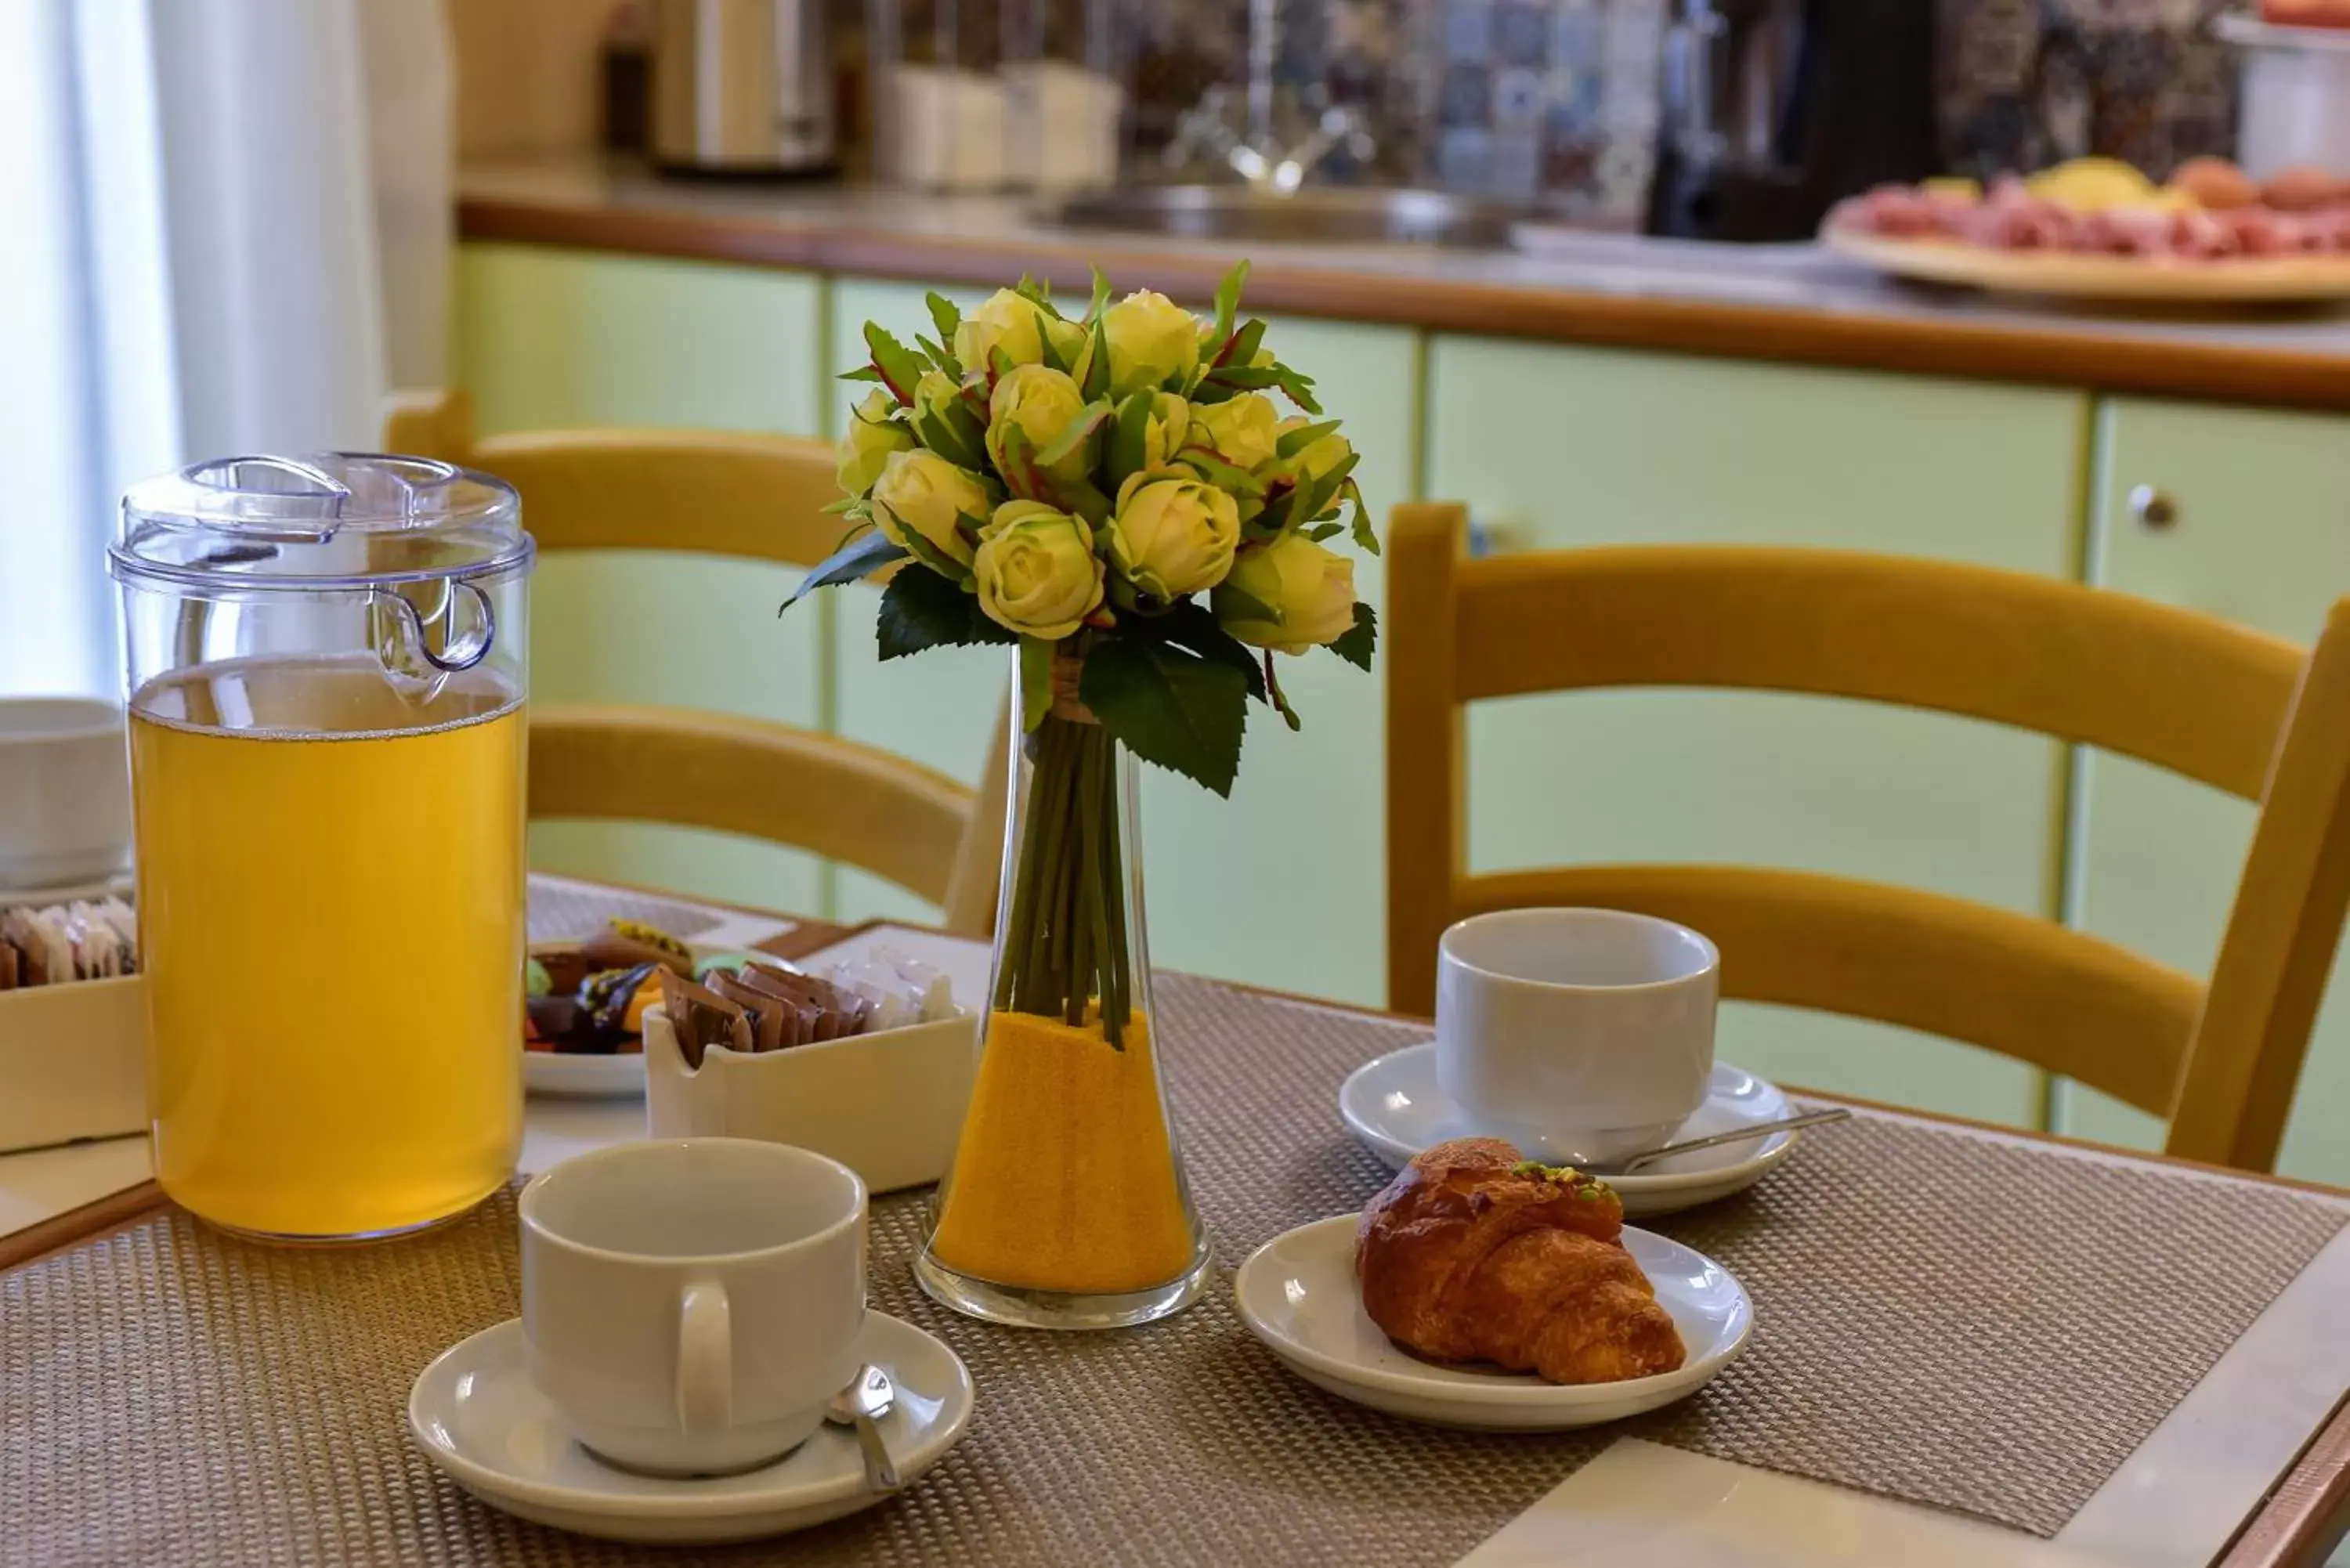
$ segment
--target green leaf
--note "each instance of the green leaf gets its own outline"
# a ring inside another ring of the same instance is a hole
[[[1266,483],[1246,471],[1226,462],[1211,453],[1197,448],[1186,448],[1176,460],[1195,471],[1201,478],[1237,497],[1262,497],[1265,494]]]
[[[1022,694],[1022,720],[1024,732],[1034,732],[1048,713],[1052,702],[1051,672],[1057,645],[1051,641],[1023,636],[1019,640],[1019,663]]]
[[[868,364],[840,374],[837,379],[846,381],[863,382],[887,386],[885,379],[878,369]]]
[[[1038,462],[1048,467],[1057,466],[1078,452],[1098,430],[1115,416],[1116,409],[1107,400],[1084,408],[1051,442],[1038,452]]]
[[[1054,303],[1048,286],[1029,273],[1024,273],[1014,286],[1014,293],[1036,305],[1055,322],[1062,319]]]
[[[974,440],[968,429],[946,411],[919,408],[909,421],[921,444],[961,468],[984,472],[989,465],[983,440]]]
[[[867,504],[867,497],[860,495],[849,495],[829,504],[821,510],[827,514],[858,514]]]
[[[1180,774],[1227,797],[1236,777],[1245,725],[1247,682],[1231,665],[1201,657],[1168,643],[1141,638],[1120,638],[1097,643],[1086,657],[1080,679],[1080,698],[1118,740],[1142,760]]]
[[[1345,497],[1353,503],[1354,509],[1352,522],[1353,542],[1367,554],[1376,556],[1381,553],[1368,509],[1356,482],[1350,476],[1344,485]]]
[[[1107,474],[1113,493],[1133,474],[1146,467],[1149,421],[1153,409],[1153,398],[1148,390],[1131,393],[1119,407],[1118,419],[1107,445]]]
[[[868,532],[856,532],[806,576],[779,609],[779,615],[816,588],[858,580],[909,553],[876,528]]]
[[[1284,459],[1293,458],[1320,439],[1339,430],[1343,421],[1331,420],[1300,427],[1282,434],[1276,443],[1276,453]]]
[[[1260,319],[1253,319],[1241,327],[1238,332],[1224,341],[1216,359],[1216,367],[1220,379],[1223,371],[1252,367],[1266,330],[1265,324]]]
[[[1015,368],[1008,351],[1000,347],[990,349],[989,359],[989,384],[991,390],[994,382]]]
[[[908,530],[906,550],[920,566],[960,587],[971,579],[971,571],[918,532]]]
[[[865,339],[873,356],[872,364],[879,372],[884,384],[902,405],[913,403],[913,390],[924,369],[923,361],[877,323],[868,322],[864,329]]]
[[[1099,317],[1108,302],[1112,288],[1110,281],[1097,265],[1091,268],[1092,292],[1085,321],[1089,326]]]
[[[943,343],[933,339],[927,336],[918,336],[917,343],[941,373],[952,379],[959,379],[962,374],[962,367],[949,348]]]
[[[1091,324],[1092,345],[1081,392],[1088,402],[1107,396],[1110,383],[1110,358],[1104,325],[1097,316]]]
[[[1218,586],[1214,594],[1236,618],[1279,626],[1284,618],[1270,606],[1227,582]]]
[[[1214,338],[1221,343],[1228,342],[1232,334],[1242,291],[1250,270],[1250,262],[1244,258],[1235,263],[1221,281],[1214,296],[1215,320]]]
[[[1370,670],[1377,639],[1376,615],[1372,606],[1358,600],[1355,606],[1355,622],[1351,628],[1327,645],[1330,650],[1347,661],[1367,671]]]
[[[1228,633],[1207,607],[1192,599],[1182,599],[1158,616],[1139,616],[1129,625],[1201,656],[1232,666],[1243,674],[1250,695],[1260,701],[1267,701],[1267,689],[1257,659],[1251,650]]]
[[[1240,390],[1260,390],[1281,386],[1283,373],[1275,367],[1253,367],[1228,366],[1218,368],[1209,379],[1210,383],[1220,388]]]
[[[1346,524],[1336,520],[1318,524],[1303,530],[1304,535],[1313,542],[1320,543],[1346,531]]]
[[[999,468],[1003,483],[1013,496],[1025,500],[1049,500],[1034,443],[1019,425],[1008,421],[1002,428],[1000,439],[1002,462]]]
[[[1303,730],[1302,718],[1291,704],[1280,684],[1275,671],[1274,656],[1268,649],[1263,655],[1264,679],[1270,692],[1270,702],[1294,733]]]
[[[961,321],[959,308],[950,300],[935,290],[926,294],[925,302],[931,317],[941,343],[951,345]]]
[[[1323,410],[1313,391],[1314,379],[1285,366],[1277,364],[1269,368],[1277,372],[1279,378],[1275,383],[1295,405],[1309,414],[1320,414]]]
[[[954,583],[931,571],[910,567],[894,575],[884,591],[875,628],[881,659],[901,658],[937,647],[1012,643],[1016,636],[984,616],[975,597]]]
[[[1037,324],[1040,349],[1040,363],[1047,368],[1067,375],[1070,368],[1067,360],[1055,346],[1047,324],[1048,318],[1040,310]]]

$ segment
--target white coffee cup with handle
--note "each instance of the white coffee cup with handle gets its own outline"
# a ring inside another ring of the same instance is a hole
[[[1673,922],[1624,911],[1571,908],[1509,910],[1471,918],[1451,926],[1440,938],[1436,1006],[1436,1066],[1439,1084],[1479,1133],[1503,1137],[1547,1163],[1572,1164],[1617,1159],[1661,1144],[1703,1103],[1713,1063],[1720,961],[1710,940]]]
[[[520,1197],[524,1327],[531,1376],[575,1437],[596,1454],[627,1468],[660,1474],[724,1474],[765,1465],[806,1440],[822,1422],[826,1405],[858,1371],[855,1347],[865,1314],[866,1186],[849,1168],[792,1146],[729,1138],[671,1138],[614,1146],[567,1159],[530,1181]]]

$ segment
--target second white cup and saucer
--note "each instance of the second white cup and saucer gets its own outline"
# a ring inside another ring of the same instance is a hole
[[[1579,1165],[1610,1161],[1666,1144],[1780,1120],[1794,1109],[1775,1085],[1713,1057],[1720,956],[1707,938],[1668,920],[1607,909],[1536,909],[1477,916],[1449,928],[1440,945],[1436,1040],[1378,1056],[1353,1073],[1340,1088],[1340,1112],[1350,1131],[1382,1161],[1399,1168],[1424,1148],[1457,1137],[1500,1136],[1544,1163]],[[1793,1152],[1802,1134],[1789,1131],[1669,1158],[1631,1175],[1607,1177],[1630,1217],[1662,1215],[1717,1199],[1750,1187]]]
[[[520,1195],[524,1314],[452,1345],[417,1378],[407,1408],[411,1435],[428,1459],[483,1501],[535,1521],[592,1535],[635,1542],[710,1542],[768,1537],[848,1514],[891,1495],[870,1485],[857,1436],[824,1423],[827,1406],[869,1366],[886,1374],[895,1397],[878,1430],[902,1488],[951,1450],[967,1428],[975,1398],[967,1368],[949,1347],[919,1327],[865,1307],[865,1186],[846,1166],[802,1148],[738,1139],[687,1137],[620,1145],[573,1158],[535,1179]]]

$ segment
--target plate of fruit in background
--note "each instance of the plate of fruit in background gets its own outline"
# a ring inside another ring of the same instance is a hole
[[[2193,158],[2160,185],[2116,159],[2084,157],[2028,176],[2003,175],[1985,188],[1969,180],[1929,180],[1916,185],[1887,184],[1836,204],[1822,226],[1825,248],[1889,274],[1913,280],[2068,299],[2219,305],[2350,298],[2350,181],[2305,164],[2257,182],[2224,159]]]

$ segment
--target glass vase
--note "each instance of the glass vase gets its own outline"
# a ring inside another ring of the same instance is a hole
[[[1141,874],[1137,763],[1076,699],[1078,661],[1066,651],[1054,662],[1052,707],[1034,730],[1013,735],[1011,805],[987,1012],[980,1035],[973,1092],[951,1169],[939,1190],[916,1276],[930,1295],[960,1312],[991,1321],[1040,1328],[1107,1328],[1141,1324],[1175,1313],[1199,1295],[1211,1264],[1166,1096],[1162,1066],[1165,1043],[1152,1008]],[[1013,708],[1020,707],[1020,671],[1014,659]]]

